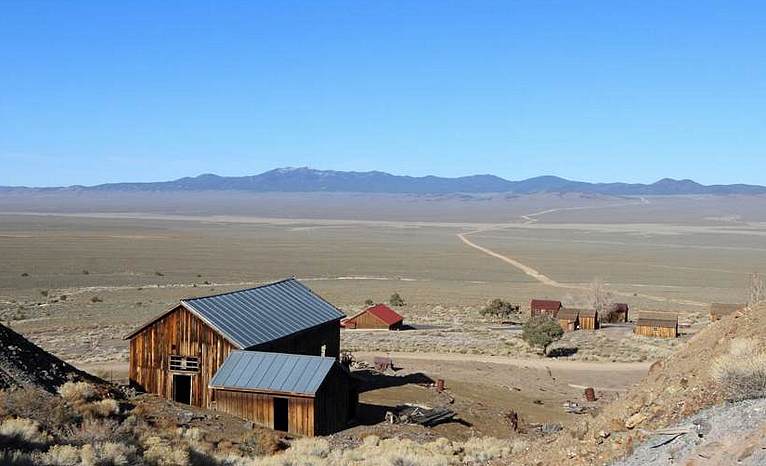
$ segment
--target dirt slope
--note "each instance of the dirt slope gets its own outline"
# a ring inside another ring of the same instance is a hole
[[[0,325],[0,389],[27,386],[33,386],[52,393],[65,382],[75,380],[88,380],[94,382],[101,381],[81,371],[40,348],[6,326]]]
[[[723,318],[714,323],[693,337],[687,345],[666,359],[653,365],[645,379],[619,399],[608,406],[596,417],[583,420],[575,427],[561,433],[557,438],[534,444],[515,464],[536,464],[547,465],[558,464],[579,465],[606,464],[615,459],[631,453],[636,446],[650,436],[652,431],[665,428],[704,409],[722,402],[723,397],[711,379],[709,371],[712,361],[729,351],[729,342],[734,338],[753,338],[762,347],[766,347],[766,338],[763,333],[766,326],[766,306]]]

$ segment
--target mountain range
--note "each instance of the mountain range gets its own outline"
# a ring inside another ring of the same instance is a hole
[[[522,194],[545,193],[572,193],[614,195],[680,195],[703,194],[766,194],[766,186],[740,184],[722,185],[703,185],[691,180],[663,179],[651,184],[611,183],[594,183],[574,181],[554,176],[541,176],[514,182],[494,175],[476,175],[452,178],[432,176],[415,177],[394,175],[378,171],[361,172],[320,170],[303,167],[299,168],[280,168],[251,176],[229,177],[207,174],[161,182],[112,183],[90,186],[75,186],[40,188],[18,187],[0,187],[0,193],[47,192],[159,192],[214,191],[284,192],[337,192],[425,194],[474,193],[507,193]]]

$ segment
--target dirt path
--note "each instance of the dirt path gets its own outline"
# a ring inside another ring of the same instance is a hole
[[[421,352],[416,353],[400,352],[386,352],[385,354],[395,360],[414,360],[470,362],[494,364],[540,369],[597,372],[601,371],[612,372],[646,372],[654,361],[640,362],[597,362],[550,359],[530,359],[501,356],[478,355],[474,354]],[[354,356],[361,359],[369,359],[380,356],[381,352],[354,352]]]
[[[499,225],[488,227],[457,234],[457,236],[464,244],[485,254],[505,262],[545,285],[557,288],[585,291],[589,289],[588,285],[558,282],[541,272],[511,257],[503,255],[476,243],[467,238],[470,235],[485,232],[505,229],[514,225]],[[626,297],[638,297],[657,302],[670,302],[683,305],[705,307],[710,304],[691,300],[668,298],[652,295],[614,290],[610,290],[616,295]],[[594,207],[574,207],[550,209],[521,216],[527,225],[537,222],[537,217],[545,214],[568,210],[579,210],[601,208],[605,206],[598,206]],[[609,207],[642,205],[649,204],[649,201],[642,197],[640,203],[610,205]]]

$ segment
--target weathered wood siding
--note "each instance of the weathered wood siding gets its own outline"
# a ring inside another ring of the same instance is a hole
[[[320,387],[316,394],[315,401],[315,423],[314,430],[317,435],[328,435],[342,430],[348,426],[349,421],[355,417],[358,403],[358,391],[354,381],[346,371],[336,365]]]
[[[390,329],[390,326],[385,322],[373,314],[369,312],[365,312],[351,319],[348,321],[355,323],[355,328],[360,329]]]
[[[582,316],[582,314],[579,319],[579,328],[583,330],[595,330],[600,328],[600,325],[597,314],[595,317]]]
[[[172,386],[173,374],[169,367],[169,356],[176,355],[187,357],[198,357],[200,362],[199,372],[191,375],[192,386],[191,401],[193,406],[205,407],[209,405],[211,391],[208,388],[208,383],[230,352],[236,349],[231,343],[186,309],[179,306],[144,329],[130,340],[129,351],[129,379],[131,384],[143,390],[172,400]]]
[[[578,322],[577,320],[565,319],[559,319],[558,322],[561,327],[565,332],[569,332],[577,330],[578,326]]]
[[[274,398],[286,398],[288,402],[288,433],[310,436],[315,435],[315,411],[314,407],[315,401],[313,397],[252,392],[221,389],[215,389],[215,409],[224,412],[249,420],[258,425],[274,429]]]
[[[664,327],[644,325],[638,325],[634,327],[634,334],[650,337],[672,338],[676,338],[678,335],[678,329],[677,325],[674,327]]]
[[[321,347],[326,344],[325,356],[330,357],[338,358],[340,354],[340,330],[339,319],[293,335],[252,347],[246,349],[259,351],[321,356]]]

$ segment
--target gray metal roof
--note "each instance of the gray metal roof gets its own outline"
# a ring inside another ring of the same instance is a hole
[[[344,317],[341,312],[297,280],[293,278],[257,287],[206,297],[181,300],[182,305],[197,315],[238,347],[244,349],[275,340]]]
[[[335,359],[327,357],[248,351],[234,351],[227,358],[209,383],[210,388],[251,390],[311,395],[315,394],[329,373],[335,363]]]

